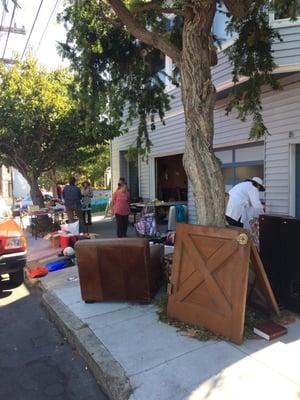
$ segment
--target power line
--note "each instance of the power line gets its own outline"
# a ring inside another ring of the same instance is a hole
[[[44,0],[41,0],[40,3],[39,7],[36,14],[34,21],[32,26],[26,43],[22,54],[21,59],[22,59],[24,55],[28,45],[32,33],[37,19],[40,12],[40,10]]]
[[[14,5],[13,11],[10,22],[8,33],[6,39],[6,41],[3,53],[2,58],[4,58],[8,42],[8,41],[10,34],[13,21],[15,13],[17,6],[16,2]]]
[[[46,32],[48,28],[50,22],[57,7],[60,1],[61,0],[57,0],[51,13],[48,20],[44,30],[42,34],[39,42],[35,52],[35,54],[36,56],[38,52],[41,44],[44,38]]]

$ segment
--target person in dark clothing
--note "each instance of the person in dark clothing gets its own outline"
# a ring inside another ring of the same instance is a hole
[[[75,221],[75,216],[78,218],[79,222],[80,230],[82,229],[83,225],[83,219],[81,207],[81,198],[82,196],[80,188],[75,185],[76,181],[75,177],[71,177],[69,181],[69,185],[66,185],[62,193],[65,204],[66,211],[68,218],[69,223],[71,223]]]

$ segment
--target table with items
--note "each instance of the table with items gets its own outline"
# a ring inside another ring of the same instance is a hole
[[[56,207],[42,208],[43,209],[31,207],[30,209],[20,211],[20,225],[24,230],[24,225],[23,218],[28,217],[30,221],[30,225],[32,236],[36,237],[37,239],[38,231],[37,227],[38,217],[44,216],[47,216],[51,218],[54,223],[56,222],[59,224],[63,222],[65,218],[65,207],[57,208]]]
[[[137,215],[141,213],[148,208],[148,209],[152,208],[154,210],[156,218],[160,223],[162,221],[167,217],[169,208],[172,206],[187,205],[187,201],[176,201],[170,202],[158,201],[154,201],[152,202],[142,202],[130,203],[130,207],[131,213],[133,216],[133,223],[134,225],[137,221]]]

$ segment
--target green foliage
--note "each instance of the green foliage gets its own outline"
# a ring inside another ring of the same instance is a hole
[[[270,2],[270,5],[273,9],[275,13],[276,18],[279,19],[290,18],[293,22],[296,18],[296,16],[300,14],[300,5],[299,0],[274,0],[274,2]]]
[[[93,187],[104,187],[104,175],[105,171],[110,165],[110,148],[108,142],[100,145],[86,147],[81,149],[81,159],[77,163],[73,163],[68,166],[68,168],[64,168],[63,170],[59,171],[61,175],[64,174],[64,179],[59,179],[67,182],[69,176],[74,175],[81,181],[87,180],[91,181]]]
[[[24,62],[18,60],[10,69],[0,64],[0,150],[6,163],[18,169],[30,183],[38,178],[41,174],[54,168],[69,165],[82,158],[81,149],[86,146],[93,146],[106,140],[111,136],[111,131],[107,126],[106,122],[99,122],[91,131],[87,131],[86,126],[87,111],[82,108],[78,100],[78,88],[72,76],[67,70],[61,69],[53,71],[48,71],[37,64],[36,60],[29,56]]]
[[[155,130],[155,114],[163,122],[165,113],[169,108],[170,99],[165,90],[165,85],[157,68],[161,54],[155,47],[148,46],[130,34],[107,2],[92,0],[69,1],[69,5],[61,15],[60,20],[64,22],[68,28],[67,42],[61,45],[61,52],[70,59],[81,89],[81,99],[87,106],[92,123],[101,115],[113,122],[119,134],[127,132],[128,126],[138,119],[137,147],[148,150],[151,145],[149,133]],[[298,0],[276,0],[274,5],[268,0],[250,1],[248,15],[239,18],[227,12],[230,19],[227,31],[238,34],[238,38],[228,50],[228,54],[233,66],[233,80],[235,84],[230,96],[227,112],[237,108],[239,117],[243,121],[250,115],[253,119],[253,125],[249,136],[257,138],[266,134],[267,130],[261,115],[262,105],[260,100],[263,86],[268,85],[275,89],[279,89],[279,85],[272,73],[275,67],[272,51],[272,44],[280,38],[275,30],[269,26],[268,12],[274,9],[277,16],[288,16],[293,20],[299,10]],[[141,0],[125,0],[125,4],[136,22],[151,33],[157,33],[180,51],[182,50],[182,35],[184,23],[184,15],[189,5],[183,0],[168,1],[158,0],[155,4],[162,7],[174,7],[182,11],[170,21],[164,12],[153,10],[141,13],[135,12],[138,6],[150,4]],[[174,69],[173,83],[180,83],[180,64]],[[249,80],[242,85],[238,85],[239,76],[246,76]],[[199,20],[207,18],[205,13],[198,14]],[[236,1],[236,8],[242,7],[241,2]],[[222,0],[217,0],[215,4],[222,5]],[[217,44],[218,38],[214,37]]]
[[[158,74],[158,66],[161,62],[163,56],[157,49],[152,48],[137,40],[125,30],[122,27],[112,11],[105,3],[94,0],[80,0],[72,3],[59,18],[69,27],[66,44],[60,44],[62,54],[70,59],[76,79],[80,84],[82,102],[88,105],[92,121],[100,115],[104,115],[115,124],[120,134],[127,132],[128,126],[138,118],[139,124],[137,145],[146,149],[150,148],[149,132],[155,129],[155,114],[163,121],[165,111],[169,109],[169,97],[166,93],[162,74]],[[161,32],[165,31],[167,20],[163,15],[158,21],[157,13],[152,12],[146,17],[142,16],[138,19],[142,22],[150,24],[152,29]],[[175,28],[168,33],[172,40],[178,40],[175,33],[178,29],[178,24],[174,24]],[[127,7],[133,7],[133,2],[129,2]]]
[[[241,20],[232,18],[228,28],[228,32],[235,32],[239,35],[232,46],[228,48],[226,52],[233,65],[233,81],[237,84],[241,76],[248,77],[248,81],[241,85],[235,85],[232,90],[229,98],[229,102],[226,109],[227,113],[231,111],[233,107],[237,108],[240,120],[245,121],[248,115],[253,115],[253,122],[249,137],[256,139],[267,134],[267,129],[263,121],[261,113],[262,109],[261,96],[262,89],[264,85],[268,85],[275,90],[279,89],[280,85],[272,73],[276,65],[272,53],[272,45],[275,40],[280,40],[278,32],[271,27],[269,23],[269,10],[266,6],[265,1],[256,1],[248,15]]]
[[[143,160],[146,156],[147,158],[147,150],[144,148],[142,148],[135,143],[136,144],[131,145],[127,150],[125,157],[128,162],[137,162],[139,155]]]

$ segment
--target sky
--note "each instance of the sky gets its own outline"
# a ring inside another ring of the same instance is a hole
[[[22,55],[26,47],[25,53],[30,50],[38,59],[40,63],[51,69],[61,66],[67,66],[68,62],[60,57],[56,49],[56,45],[57,41],[65,42],[66,32],[62,24],[58,24],[56,20],[57,13],[63,10],[63,0],[17,0],[20,7],[16,9],[12,26],[16,25],[17,28],[25,27],[26,35],[10,33],[9,38],[7,32],[0,32],[0,58],[10,58],[17,54]],[[9,27],[13,11],[13,2],[8,0],[9,13],[5,13],[1,1],[0,4],[0,16],[1,26]],[[40,8],[31,36],[29,37],[33,24],[39,8]],[[50,21],[47,28],[46,27],[50,18]],[[26,44],[29,38],[27,46]]]

